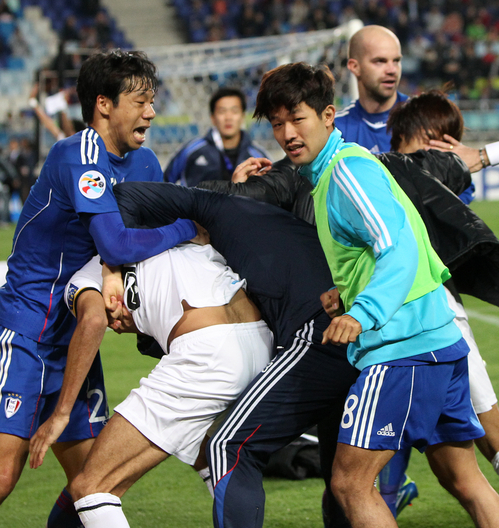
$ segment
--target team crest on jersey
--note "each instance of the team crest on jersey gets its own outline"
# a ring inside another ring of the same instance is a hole
[[[96,199],[103,195],[105,191],[106,187],[106,181],[103,175],[97,171],[92,170],[86,172],[80,177],[78,186],[81,193],[86,197],[90,199]]]
[[[12,416],[16,414],[20,407],[22,403],[22,396],[18,394],[9,393],[5,401],[5,406],[4,408],[7,419],[11,418]]]

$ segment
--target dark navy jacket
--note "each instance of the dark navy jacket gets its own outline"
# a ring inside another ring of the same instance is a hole
[[[178,183],[185,186],[192,187],[205,180],[230,180],[233,172],[237,165],[250,157],[268,157],[267,153],[260,147],[252,142],[247,132],[241,131],[241,140],[239,146],[237,161],[233,166],[224,153],[218,149],[213,136],[216,130],[212,129],[203,137],[194,139],[189,142],[178,151],[168,165],[164,173],[164,180],[173,183]]]
[[[140,182],[140,184],[126,183],[115,186],[114,190],[126,227],[158,226],[170,223],[179,218],[188,218],[196,221],[209,231],[212,244],[226,259],[230,267],[248,282],[248,294],[258,306],[265,320],[273,332],[277,345],[288,346],[296,331],[318,314],[323,312],[319,296],[333,286],[331,275],[320,244],[315,227],[280,208],[248,198],[221,194],[201,189],[187,188],[167,183]]]

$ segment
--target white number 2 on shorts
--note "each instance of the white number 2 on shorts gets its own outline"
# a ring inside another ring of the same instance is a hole
[[[106,415],[106,409],[103,409],[103,414],[98,416],[98,413],[101,409],[104,398],[103,392],[99,389],[93,389],[87,393],[87,398],[90,399],[93,394],[98,394],[98,400],[91,413],[89,420],[90,423],[94,423],[103,422],[108,419]]]

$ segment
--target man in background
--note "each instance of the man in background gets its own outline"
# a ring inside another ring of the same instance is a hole
[[[335,125],[342,133],[343,138],[348,142],[355,142],[375,153],[390,151],[391,133],[387,131],[386,125],[390,111],[395,105],[408,99],[407,95],[400,93],[398,89],[402,72],[402,54],[400,42],[395,34],[384,26],[370,25],[362,28],[352,36],[349,43],[347,67],[356,78],[360,97],[335,115]],[[488,144],[480,149],[469,147],[447,135],[441,140],[430,140],[430,146],[442,150],[452,150],[461,157],[473,173],[485,167],[499,163],[499,142]],[[467,205],[473,200],[473,185],[459,196]]]
[[[401,66],[402,56],[401,46],[399,40],[393,32],[381,26],[372,25],[363,27],[352,36],[349,43],[347,67],[356,78],[360,97],[336,115],[335,123],[346,142],[355,142],[368,149],[373,153],[389,151],[391,135],[386,131],[386,124],[390,110],[399,102],[407,100],[408,96],[398,92],[402,70]]]
[[[224,87],[219,89],[210,99],[210,113],[213,126],[204,137],[195,138],[182,147],[168,164],[164,174],[165,181],[176,183],[186,186],[195,186],[200,182],[206,180],[230,180],[236,166],[250,157],[268,157],[267,153],[252,141],[248,133],[242,130],[246,108],[246,99],[244,94],[237,88]]]

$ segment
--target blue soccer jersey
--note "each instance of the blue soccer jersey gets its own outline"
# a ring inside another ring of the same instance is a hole
[[[119,211],[112,189],[114,183],[137,180],[162,181],[162,171],[154,152],[144,148],[129,152],[123,159],[108,153],[102,140],[95,130],[89,128],[57,143],[51,149],[38,179],[33,187],[25,204],[15,232],[12,253],[8,260],[7,282],[0,290],[0,324],[34,340],[48,344],[68,345],[76,322],[65,306],[63,298],[64,288],[74,272],[81,268],[96,252],[94,241],[78,217],[82,213],[99,214]]]
[[[369,113],[363,108],[358,99],[344,109],[336,114],[335,121],[335,125],[340,131],[343,137],[346,142],[354,142],[368,149],[373,153],[388,152],[391,150],[391,134],[387,133],[386,125],[391,108],[387,111],[379,113]],[[408,99],[409,97],[397,91],[397,99],[395,105]]]

